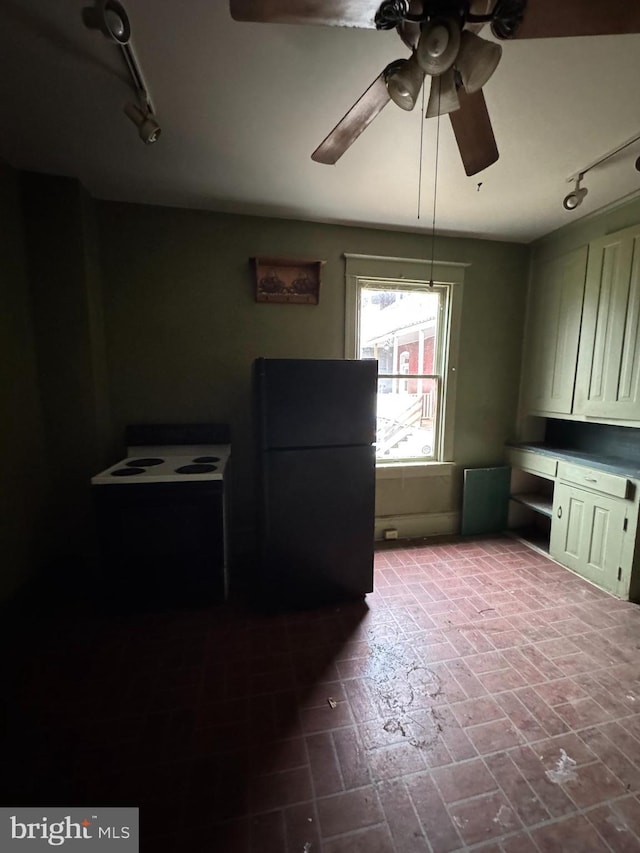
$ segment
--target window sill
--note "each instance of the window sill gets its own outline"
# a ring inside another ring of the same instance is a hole
[[[376,480],[415,478],[422,478],[448,476],[452,476],[456,468],[456,464],[452,462],[424,462],[420,461],[415,463],[407,462],[379,462],[376,466]]]

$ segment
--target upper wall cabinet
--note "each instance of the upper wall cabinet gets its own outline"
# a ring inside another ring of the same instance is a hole
[[[588,247],[584,246],[565,255],[539,265],[534,272],[529,293],[528,317],[523,392],[527,413],[545,415],[571,414],[572,409],[587,261]]]
[[[640,226],[635,226],[594,241],[590,245],[573,410],[575,414],[601,419],[615,419],[640,421]]]

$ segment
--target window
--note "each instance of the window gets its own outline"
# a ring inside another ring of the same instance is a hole
[[[347,256],[347,306],[346,353],[348,357],[377,359],[379,371],[376,440],[376,455],[379,464],[445,461],[452,459],[452,420],[455,391],[455,356],[457,348],[462,272],[459,265],[434,264],[434,283],[431,287],[427,280],[432,265],[423,262]]]

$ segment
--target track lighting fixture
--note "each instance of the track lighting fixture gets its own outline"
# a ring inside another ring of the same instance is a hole
[[[131,103],[124,106],[124,112],[138,128],[139,136],[146,145],[156,142],[162,130],[156,120],[151,98],[139,64],[130,41],[131,37],[131,26],[126,10],[118,0],[95,0],[95,5],[82,9],[82,20],[87,28],[99,30],[104,36],[117,44],[120,48],[136,94],[139,105]]]
[[[626,149],[630,146],[640,141],[640,133],[631,138],[591,163],[578,172],[568,178],[568,182],[575,182],[575,188],[563,200],[563,206],[566,210],[571,211],[577,208],[582,202],[587,193],[587,189],[581,186],[581,182],[586,174],[590,171]],[[635,169],[640,172],[640,156],[635,161]]]
[[[581,181],[584,176],[585,175],[581,174],[575,179],[575,187],[573,191],[566,195],[563,201],[563,207],[567,210],[571,211],[578,207],[582,202],[588,191],[586,188],[581,187]]]
[[[90,29],[98,29],[107,37],[121,45],[128,44],[131,34],[130,23],[124,7],[116,0],[105,0],[93,7],[85,7],[82,11],[83,23]]]

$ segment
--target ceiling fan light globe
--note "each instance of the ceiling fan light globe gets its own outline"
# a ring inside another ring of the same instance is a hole
[[[449,32],[443,24],[437,24],[429,31],[422,43],[422,52],[431,57],[438,58],[446,51],[450,40]]]
[[[398,61],[395,68],[387,75],[386,83],[389,95],[396,105],[408,112],[415,107],[424,79],[424,73],[417,62],[415,52],[410,59]]]
[[[456,67],[459,72],[466,91],[471,94],[481,89],[489,80],[499,64],[502,54],[502,46],[484,39],[472,32],[465,30],[462,34],[460,48],[456,63]]]
[[[440,115],[445,115],[460,109],[460,103],[455,82],[455,70],[452,68],[442,74],[432,79],[430,93],[425,118],[431,118]]]
[[[424,73],[433,76],[440,75],[450,68],[456,60],[460,45],[460,27],[454,19],[443,18],[431,21],[424,25],[416,49],[417,60]]]

